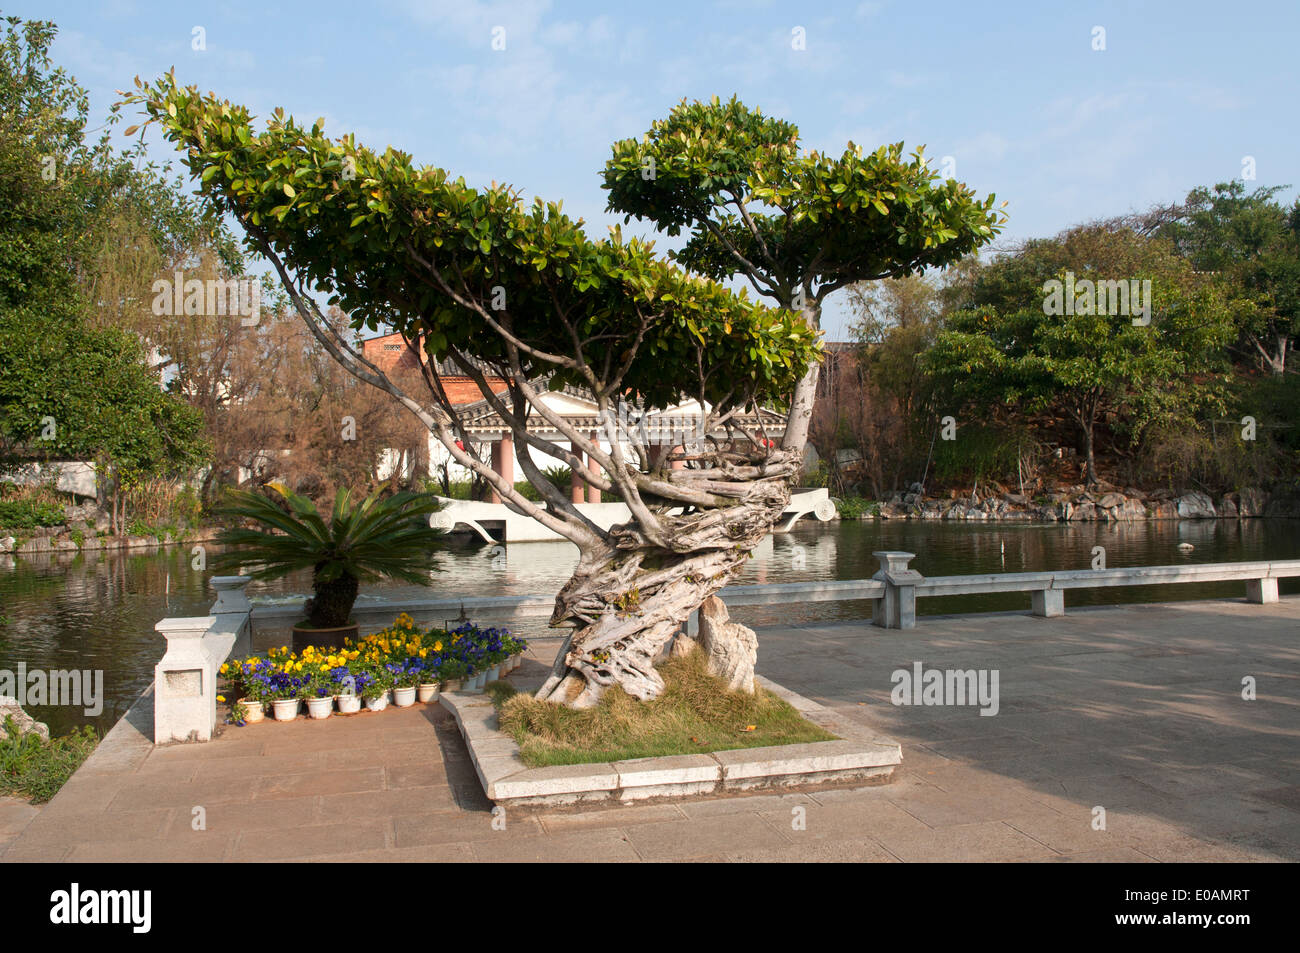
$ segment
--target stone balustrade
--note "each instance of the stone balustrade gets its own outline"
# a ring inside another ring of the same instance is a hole
[[[218,596],[209,616],[162,619],[155,627],[167,640],[167,650],[155,667],[154,744],[182,741],[207,741],[212,738],[216,725],[217,678],[220,667],[231,654],[247,654],[251,648],[251,605],[243,589],[251,579],[241,576],[215,576],[210,581]]]
[[[1247,603],[1264,604],[1279,601],[1278,579],[1300,577],[1300,559],[1050,572],[1000,573],[927,578],[909,566],[915,554],[898,551],[878,551],[879,570],[871,579],[800,582],[726,587],[719,593],[729,607],[848,600],[871,600],[873,625],[891,629],[911,629],[917,625],[916,602],[918,598],[1004,592],[1028,592],[1033,615],[1050,619],[1065,614],[1064,592],[1070,589],[1159,584],[1243,581]],[[163,619],[156,627],[168,640],[167,652],[155,668],[155,743],[211,739],[216,723],[216,684],[219,667],[230,655],[249,653],[252,621],[288,626],[302,617],[301,605],[252,606],[244,591],[248,577],[233,576],[210,579],[218,595],[208,617]],[[553,596],[525,595],[371,602],[355,606],[357,621],[379,628],[390,623],[396,610],[437,622],[464,614],[473,617],[549,616],[555,606]],[[687,635],[698,634],[697,612],[685,624]]]

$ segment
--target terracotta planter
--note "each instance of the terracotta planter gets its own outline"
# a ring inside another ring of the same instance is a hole
[[[436,683],[427,683],[417,686],[417,700],[422,703],[428,703],[437,701],[439,694],[439,685]]]
[[[415,703],[416,693],[417,690],[415,686],[405,686],[401,687],[396,687],[392,690],[394,706],[402,708],[409,707]]]
[[[238,704],[243,705],[246,711],[245,720],[246,724],[253,724],[263,721],[265,717],[265,711],[262,702],[249,699],[239,699]]]
[[[272,702],[273,713],[275,721],[288,721],[296,719],[300,709],[301,699],[294,698],[292,699],[277,699]]]
[[[463,679],[447,679],[442,684],[442,691],[447,692],[458,692],[462,691],[463,683]]]
[[[301,653],[307,646],[329,649],[341,648],[345,639],[357,640],[359,636],[359,624],[355,623],[346,626],[330,628],[310,628],[305,621],[292,627],[292,650]]]
[[[360,697],[354,694],[341,694],[335,696],[340,714],[352,714],[360,711],[362,701]]]

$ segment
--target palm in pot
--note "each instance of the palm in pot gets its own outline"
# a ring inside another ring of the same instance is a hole
[[[307,607],[307,620],[294,627],[295,649],[313,642],[312,632],[318,633],[315,645],[337,644],[357,630],[351,614],[362,582],[390,578],[420,585],[430,584],[428,551],[438,545],[445,532],[429,526],[428,517],[442,507],[433,494],[402,492],[382,500],[376,492],[357,504],[348,488],[338,489],[329,518],[323,518],[312,501],[277,483],[268,484],[283,500],[287,508],[271,497],[249,491],[231,491],[218,513],[232,524],[218,534],[216,541],[233,549],[217,556],[213,563],[219,570],[246,569],[254,579],[273,580],[304,569],[311,569],[313,596]]]

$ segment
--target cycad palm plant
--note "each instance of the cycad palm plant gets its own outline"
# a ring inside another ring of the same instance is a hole
[[[230,525],[218,534],[217,542],[235,548],[213,560],[218,570],[250,568],[252,577],[268,581],[310,567],[314,596],[309,604],[308,621],[312,628],[323,629],[348,626],[360,582],[388,577],[419,585],[429,585],[427,554],[445,533],[429,526],[428,516],[442,507],[432,494],[402,492],[382,500],[376,493],[355,504],[348,488],[338,489],[329,519],[322,518],[312,501],[274,482],[269,485],[288,503],[289,513],[268,496],[248,491],[231,491],[219,512],[224,519],[257,523],[259,528]]]

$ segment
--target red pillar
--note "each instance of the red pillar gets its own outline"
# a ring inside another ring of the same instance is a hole
[[[514,485],[513,448],[513,441],[511,436],[503,435],[501,439],[492,443],[492,467],[494,472],[502,476],[510,485]],[[491,502],[500,503],[502,499],[494,487],[491,492]]]
[[[581,474],[586,465],[586,455],[571,445],[572,452],[581,462],[583,466],[572,469],[571,480],[571,502],[576,503],[582,503],[585,499],[585,482],[582,478]]]
[[[601,492],[599,488],[593,485],[589,484],[587,488],[587,503],[601,503]],[[599,474],[600,470],[595,462],[588,458],[587,465],[589,472],[595,474]],[[592,432],[591,437],[592,442],[599,447],[599,438],[597,432]]]

